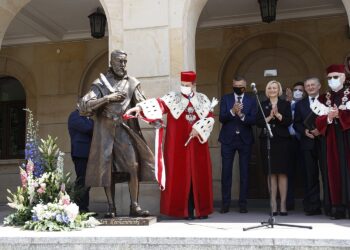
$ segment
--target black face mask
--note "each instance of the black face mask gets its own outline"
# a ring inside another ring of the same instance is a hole
[[[233,87],[234,94],[235,93],[238,95],[240,95],[244,93],[245,91],[245,87]]]

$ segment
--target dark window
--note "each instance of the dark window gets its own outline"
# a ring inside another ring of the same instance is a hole
[[[25,119],[26,115],[24,110],[26,103],[24,90],[21,84],[17,79],[10,77],[1,77],[0,80],[0,159],[11,159],[24,158],[25,140]]]

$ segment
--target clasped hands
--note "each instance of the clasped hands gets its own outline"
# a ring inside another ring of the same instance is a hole
[[[242,114],[243,104],[241,103],[236,102],[233,106],[231,110],[232,113],[238,116],[241,116]]]
[[[332,122],[334,118],[339,118],[339,111],[338,107],[334,104],[334,106],[330,108],[328,115],[328,119],[331,123]]]
[[[273,105],[272,109],[271,110],[270,115],[266,118],[268,121],[269,122],[270,120],[275,118],[275,117],[279,120],[281,121],[282,119],[282,113],[281,115],[278,111],[277,105]]]
[[[311,139],[313,139],[319,135],[320,135],[320,131],[319,133],[318,129],[308,130],[310,129],[305,129],[305,135]]]

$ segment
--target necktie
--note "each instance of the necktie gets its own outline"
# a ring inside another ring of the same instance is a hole
[[[237,103],[241,104],[241,102],[242,96],[237,96]],[[240,132],[238,126],[236,127],[236,131],[235,131],[237,135],[241,133]]]
[[[315,97],[313,97],[311,99],[313,104],[314,100],[315,102]]]

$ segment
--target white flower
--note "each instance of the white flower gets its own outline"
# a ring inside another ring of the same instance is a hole
[[[70,222],[74,222],[75,219],[79,213],[79,207],[74,203],[70,203],[69,205],[65,206],[65,208],[64,209],[66,214],[69,219]]]
[[[91,216],[92,217],[89,217],[87,221],[84,222],[84,223],[86,227],[93,227],[97,226],[101,224],[98,220]]]

